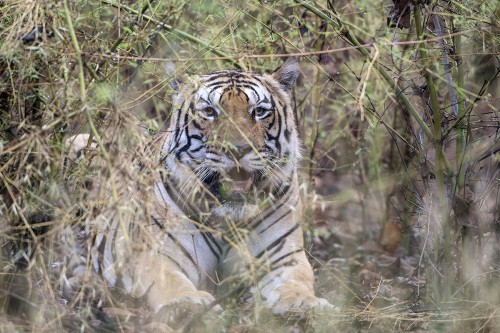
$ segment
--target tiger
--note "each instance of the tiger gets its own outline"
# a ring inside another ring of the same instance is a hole
[[[218,306],[214,291],[220,283],[231,279],[246,282],[249,303],[258,300],[275,314],[302,313],[332,307],[326,299],[315,296],[313,270],[306,256],[301,222],[302,206],[298,170],[301,159],[301,147],[294,108],[292,104],[292,91],[300,72],[299,61],[291,56],[272,74],[262,74],[236,69],[227,69],[190,77],[178,83],[172,101],[172,113],[168,129],[151,139],[146,154],[154,156],[158,167],[151,185],[151,198],[145,198],[143,202],[154,202],[148,210],[148,221],[142,221],[140,235],[130,227],[132,222],[120,219],[117,213],[104,212],[89,224],[95,228],[89,256],[96,271],[100,271],[110,288],[120,286],[129,294],[145,299],[149,307],[158,313],[163,309],[182,305],[208,307]],[[76,140],[83,147],[97,147],[97,143],[87,144],[87,137]]]

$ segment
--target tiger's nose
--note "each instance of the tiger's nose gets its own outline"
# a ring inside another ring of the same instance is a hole
[[[243,144],[245,145],[235,145],[235,149],[233,151],[234,156],[238,161],[240,160],[246,155],[250,152],[252,151],[252,149],[251,145],[247,144]]]

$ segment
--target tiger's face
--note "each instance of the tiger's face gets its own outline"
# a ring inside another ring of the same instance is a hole
[[[177,161],[189,167],[196,177],[223,204],[223,215],[239,210],[244,206],[248,208],[260,199],[279,194],[290,184],[300,158],[300,151],[294,113],[290,100],[290,92],[299,73],[298,62],[294,59],[290,59],[279,69],[271,75],[251,73],[235,70],[225,70],[195,77],[183,87],[174,100],[174,104],[177,110],[172,120],[171,129],[174,135],[174,140],[169,150]]]

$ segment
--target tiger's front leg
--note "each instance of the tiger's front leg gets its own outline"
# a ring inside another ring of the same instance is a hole
[[[295,313],[306,313],[312,310],[320,310],[331,306],[326,299],[316,297],[314,294],[314,277],[312,268],[307,259],[303,247],[303,240],[302,231],[297,223],[288,230],[282,230],[280,233],[284,235],[290,233],[287,237],[279,238],[268,245],[256,256],[263,259],[269,271],[260,280],[258,284],[258,288],[264,302],[265,306],[272,309],[273,313],[281,315]]]
[[[137,256],[134,263],[134,282],[132,295],[145,298],[149,306],[157,313],[163,309],[174,310],[181,309],[184,311],[195,312],[201,307],[207,306],[216,299],[209,293],[203,290],[199,290],[193,281],[173,262],[168,258],[157,253],[156,254],[144,252]]]
[[[231,249],[225,261],[224,271],[226,275],[231,274],[241,274],[243,278],[248,275],[249,269],[253,276],[260,277],[250,290],[254,295],[253,299],[257,299],[257,293],[262,300],[265,307],[271,309],[274,314],[280,315],[296,313],[303,314],[313,311],[331,307],[327,300],[314,296],[314,277],[312,268],[307,259],[303,247],[302,231],[299,224],[288,224],[288,229],[272,230],[265,233],[258,229],[253,232],[246,245]],[[251,271],[252,266],[255,272]]]
[[[314,277],[312,269],[305,255],[304,251],[300,251],[291,255],[289,254],[299,250],[291,248],[281,251],[269,258],[271,271],[264,276],[258,283],[258,288],[266,307],[271,308],[274,314],[282,315],[296,313],[301,314],[310,312],[312,310],[319,310],[327,308],[331,306],[327,300],[314,296]]]
[[[131,292],[134,296],[143,297],[151,308],[157,313],[176,313],[194,313],[210,305],[215,299],[213,295],[206,290],[215,289],[211,285],[217,266],[218,256],[211,251],[209,246],[199,231],[190,221],[179,218],[168,217],[166,218],[153,218],[153,222],[147,233],[149,247],[136,252],[133,259],[128,264],[129,269],[133,274],[133,286]],[[176,225],[162,226],[169,220],[177,221]],[[215,305],[214,311],[220,310],[220,306]]]

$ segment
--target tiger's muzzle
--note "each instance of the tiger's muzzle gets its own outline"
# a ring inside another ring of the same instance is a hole
[[[247,171],[242,168],[235,167],[231,169],[223,179],[221,183],[223,192],[227,201],[238,202],[243,202],[247,201],[247,197],[254,181],[254,174]]]
[[[259,183],[261,179],[261,173],[249,164],[247,160],[252,149],[248,146],[235,146],[236,149],[224,152],[226,161],[228,161],[226,165],[227,169],[221,169],[210,176],[205,178],[204,182],[212,193],[216,196],[221,203],[227,203],[240,204],[255,203],[261,191],[259,189]]]

